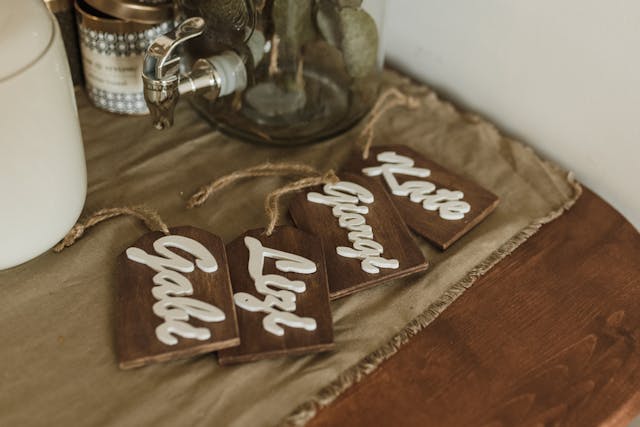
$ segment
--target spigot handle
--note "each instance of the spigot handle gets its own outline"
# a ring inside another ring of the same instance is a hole
[[[177,47],[188,40],[199,36],[204,32],[205,26],[205,20],[199,17],[194,17],[185,20],[176,28],[172,31],[156,38],[147,51],[144,62],[144,73],[148,78],[162,80],[173,77],[177,78],[179,73],[180,61],[180,57],[173,54]]]

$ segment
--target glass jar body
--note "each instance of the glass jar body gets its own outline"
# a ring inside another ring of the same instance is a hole
[[[319,141],[343,132],[352,126],[369,110],[377,94],[383,60],[382,32],[385,4],[383,0],[179,0],[181,12],[187,17],[202,16],[208,25],[205,34],[187,45],[187,63],[231,49],[240,54],[246,65],[249,85],[242,91],[218,100],[211,100],[204,96],[196,96],[191,101],[197,110],[227,133],[249,140],[284,145],[293,145]]]

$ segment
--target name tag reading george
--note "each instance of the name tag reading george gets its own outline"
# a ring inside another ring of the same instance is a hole
[[[355,171],[384,183],[386,190],[391,194],[393,202],[409,227],[443,250],[447,248],[470,230],[494,210],[498,203],[498,197],[471,181],[452,173],[434,162],[427,159],[406,146],[395,145],[391,146],[372,147],[368,160],[362,159],[361,153],[355,153],[348,163],[346,169],[350,171]]]
[[[153,363],[210,352],[239,344],[236,318],[232,303],[230,282],[224,246],[219,238],[204,231],[189,227],[178,227],[170,230],[171,234],[166,236],[158,232],[149,233],[141,238],[119,258],[118,317],[117,349],[121,368],[126,369]]]
[[[291,203],[290,212],[295,222],[301,229],[317,235],[321,238],[325,252],[329,277],[330,294],[332,298],[339,298],[395,278],[401,277],[428,269],[428,264],[382,186],[374,181],[355,174],[344,174],[338,183],[326,185],[299,195]]]
[[[328,292],[326,269],[321,243],[317,238],[290,226],[277,227],[271,236],[262,235],[263,230],[252,230],[228,245],[228,251],[233,262],[231,266],[231,277],[240,330],[241,346],[218,352],[219,361],[222,365],[257,360],[263,358],[330,350],[333,346],[333,334]]]
[[[369,208],[365,205],[372,204],[375,200],[372,193],[364,187],[351,182],[342,181],[335,184],[326,184],[323,188],[323,193],[313,192],[307,193],[307,200],[316,203],[332,207],[332,215],[338,219],[339,226],[348,231],[348,240],[352,243],[352,247],[340,246],[336,247],[336,253],[343,257],[361,259],[361,267],[363,271],[373,274],[379,274],[380,268],[393,269],[399,268],[399,263],[397,259],[387,259],[380,256],[384,251],[384,247],[374,239],[372,227],[366,223],[365,215],[369,213]]]

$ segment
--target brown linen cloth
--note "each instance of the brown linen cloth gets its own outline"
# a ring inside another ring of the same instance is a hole
[[[542,225],[562,213],[579,196],[579,186],[564,172],[539,159],[532,150],[499,134],[493,126],[476,117],[461,114],[426,87],[416,85],[393,73],[386,73],[386,83],[420,98],[422,105],[417,111],[394,109],[378,124],[376,143],[406,144],[456,172],[471,178],[500,196],[501,204],[490,217],[443,254],[419,238],[420,246],[433,265],[427,273],[391,282],[332,303],[336,348],[332,353],[293,358],[283,358],[223,368],[209,355],[127,371],[118,370],[114,349],[115,258],[146,231],[140,221],[129,218],[114,219],[90,230],[83,239],[60,254],[49,253],[16,268],[0,273],[0,344],[0,370],[1,376],[0,425],[201,426],[271,426],[282,422],[289,414],[288,422],[303,422],[364,374],[368,372],[437,315],[480,275],[530,236]],[[245,230],[266,225],[262,204],[267,193],[285,182],[277,178],[252,179],[224,190],[199,209],[185,210],[185,200],[202,184],[215,177],[269,160],[306,162],[322,170],[339,167],[348,156],[357,137],[359,128],[325,143],[297,148],[276,148],[246,144],[216,132],[184,102],[178,107],[174,128],[164,132],[153,130],[148,117],[117,117],[90,107],[84,94],[77,93],[88,164],[89,184],[85,213],[104,207],[144,203],[156,209],[170,226],[189,224],[219,234],[227,243]]]

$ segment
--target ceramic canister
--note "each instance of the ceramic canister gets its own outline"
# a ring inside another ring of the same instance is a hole
[[[76,0],[75,7],[85,80],[85,84],[89,98],[95,106],[111,112],[125,114],[148,114],[144,99],[141,75],[144,55],[149,44],[160,35],[172,29],[174,25],[172,3],[160,0]]]
[[[86,170],[83,146],[70,71],[60,30],[55,19],[42,0],[0,0],[0,124],[0,270],[20,264],[44,252],[56,244],[75,223],[83,207],[86,191]]]

